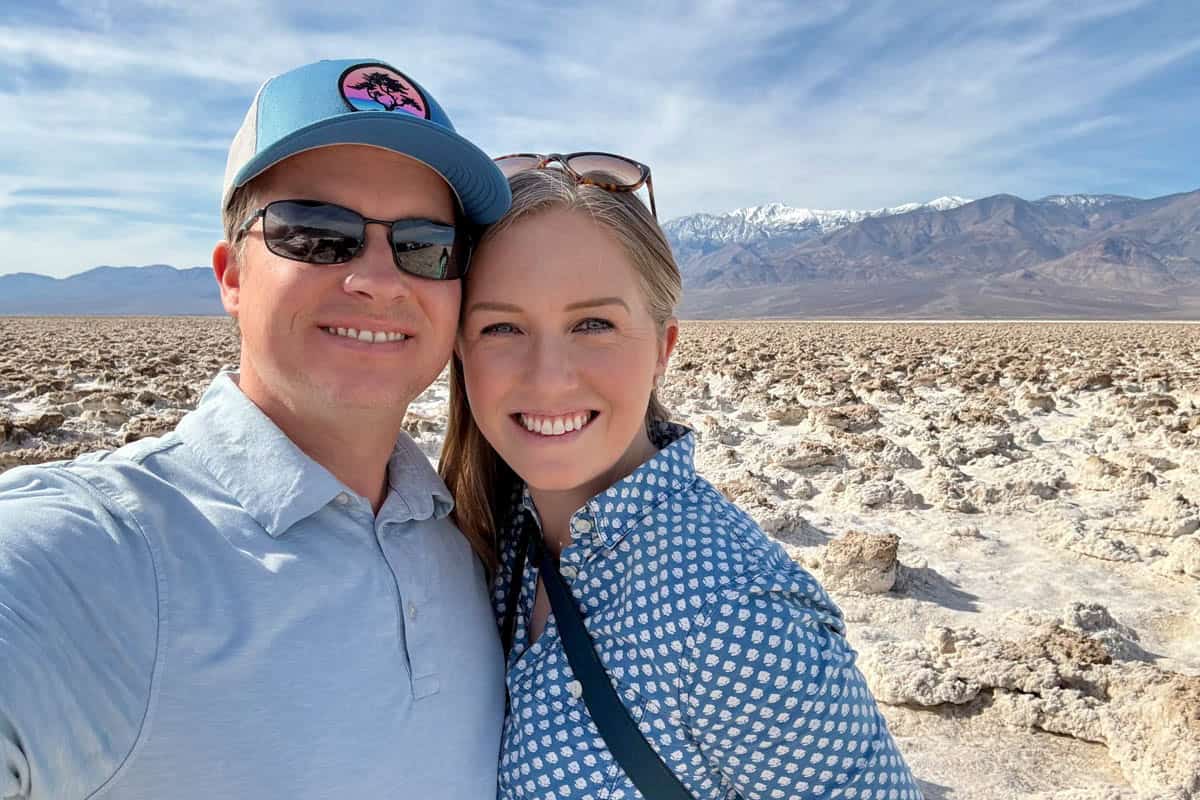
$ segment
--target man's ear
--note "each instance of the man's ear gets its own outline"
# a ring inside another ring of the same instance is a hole
[[[234,319],[238,318],[240,294],[241,270],[242,265],[239,261],[236,248],[227,241],[220,241],[214,248],[212,255],[212,266],[219,288],[223,307]]]
[[[670,358],[676,345],[679,331],[679,324],[677,318],[671,317],[663,325],[659,340],[657,367],[656,374],[660,376],[665,373]]]

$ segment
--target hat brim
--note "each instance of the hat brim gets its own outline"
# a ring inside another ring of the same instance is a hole
[[[456,194],[468,219],[476,224],[485,225],[497,221],[507,210],[512,200],[508,182],[490,157],[470,141],[443,127],[406,113],[361,111],[326,118],[286,136],[249,160],[236,174],[231,189],[241,187],[276,164],[301,152],[335,145],[352,144],[380,147],[421,161],[442,176]]]

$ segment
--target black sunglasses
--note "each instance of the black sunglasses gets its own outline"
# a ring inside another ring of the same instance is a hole
[[[343,264],[354,258],[365,246],[367,224],[381,224],[389,227],[389,241],[395,265],[403,272],[418,277],[436,280],[460,279],[467,273],[472,249],[471,237],[465,226],[448,225],[423,219],[378,220],[365,217],[355,211],[335,204],[308,200],[276,200],[255,211],[238,229],[234,238],[235,242],[249,232],[259,218],[263,218],[263,236],[267,249],[274,254],[291,260],[320,265]]]

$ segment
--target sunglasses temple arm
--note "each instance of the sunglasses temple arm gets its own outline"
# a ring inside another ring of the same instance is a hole
[[[266,207],[257,210],[239,227],[235,233],[233,241],[236,242],[242,238],[253,226],[256,221],[266,213]]]
[[[657,214],[654,196],[652,178],[647,170],[646,183],[650,204],[653,216],[657,221]]]

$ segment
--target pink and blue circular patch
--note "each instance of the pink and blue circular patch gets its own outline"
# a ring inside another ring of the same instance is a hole
[[[424,119],[430,119],[428,104],[419,89],[406,76],[387,65],[376,63],[354,65],[342,73],[339,85],[340,93],[353,111],[391,111],[408,113]]]

